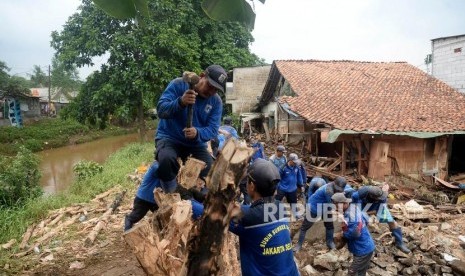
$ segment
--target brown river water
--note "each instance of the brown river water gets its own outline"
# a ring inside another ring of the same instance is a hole
[[[47,195],[66,190],[74,181],[73,166],[82,160],[92,161],[103,164],[108,157],[119,149],[130,143],[137,142],[139,138],[139,134],[135,133],[126,135],[105,138],[82,144],[66,146],[59,148],[42,151],[37,153],[41,159],[40,166],[40,170],[42,174],[41,181],[41,185]],[[147,135],[147,142],[153,137],[153,132]]]

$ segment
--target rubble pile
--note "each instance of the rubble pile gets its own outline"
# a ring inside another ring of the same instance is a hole
[[[371,223],[369,228],[376,245],[376,249],[368,274],[381,276],[390,275],[465,275],[465,251],[460,245],[464,239],[465,217],[461,215],[452,220],[436,223],[404,221],[403,230],[405,234],[404,242],[413,251],[409,254],[403,253],[394,246],[387,224]],[[352,261],[352,257],[346,247],[338,250],[328,251],[324,243],[324,238],[320,232],[324,231],[324,227],[314,227],[306,237],[316,237],[305,244],[300,252],[296,253],[296,257],[302,275],[346,275],[349,266]],[[401,224],[402,220],[397,222]]]

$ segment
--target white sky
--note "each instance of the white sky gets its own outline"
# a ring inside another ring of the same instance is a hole
[[[425,70],[423,62],[426,55],[431,52],[431,39],[446,36],[465,34],[465,1],[461,0],[266,0],[265,5],[255,0],[255,7],[257,16],[253,33],[255,41],[251,46],[251,51],[270,63],[277,59],[311,59],[334,60],[342,59],[368,61],[406,61]],[[68,17],[75,12],[80,0],[0,0],[0,60],[5,61],[11,69],[10,73],[24,76],[32,71],[33,65],[40,65],[45,69],[51,61],[54,51],[50,46],[51,34],[52,30],[61,30]],[[94,69],[90,68],[81,68],[80,77],[84,78]],[[96,63],[104,61],[101,57]]]

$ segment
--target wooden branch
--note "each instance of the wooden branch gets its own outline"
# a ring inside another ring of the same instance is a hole
[[[89,233],[84,242],[85,245],[88,246],[92,245],[100,231],[105,227],[110,216],[116,209],[120,204],[126,192],[127,191],[123,191],[122,193],[117,195],[115,200],[114,201],[104,214],[102,215],[97,223],[91,232]]]
[[[34,230],[36,226],[36,224],[32,224],[34,225],[29,226],[25,233],[24,234],[21,242],[19,246],[20,249],[24,249],[26,246],[28,242],[32,235],[32,233]]]

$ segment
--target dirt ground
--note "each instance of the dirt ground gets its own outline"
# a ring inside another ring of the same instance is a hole
[[[123,223],[124,217],[132,207],[133,194],[127,193],[118,209],[111,215],[105,227],[90,246],[85,244],[85,240],[95,225],[97,220],[109,206],[119,191],[115,190],[106,197],[95,202],[81,205],[87,214],[86,218],[82,217],[73,224],[54,235],[49,241],[41,244],[23,256],[15,256],[16,252],[12,252],[11,263],[2,268],[0,275],[106,275],[110,276],[127,275],[146,275],[129,247],[123,239]],[[38,240],[32,237],[29,244],[33,244]],[[55,227],[51,227],[44,232],[51,231]],[[61,220],[66,222],[66,214]],[[149,213],[145,219],[150,217]]]

